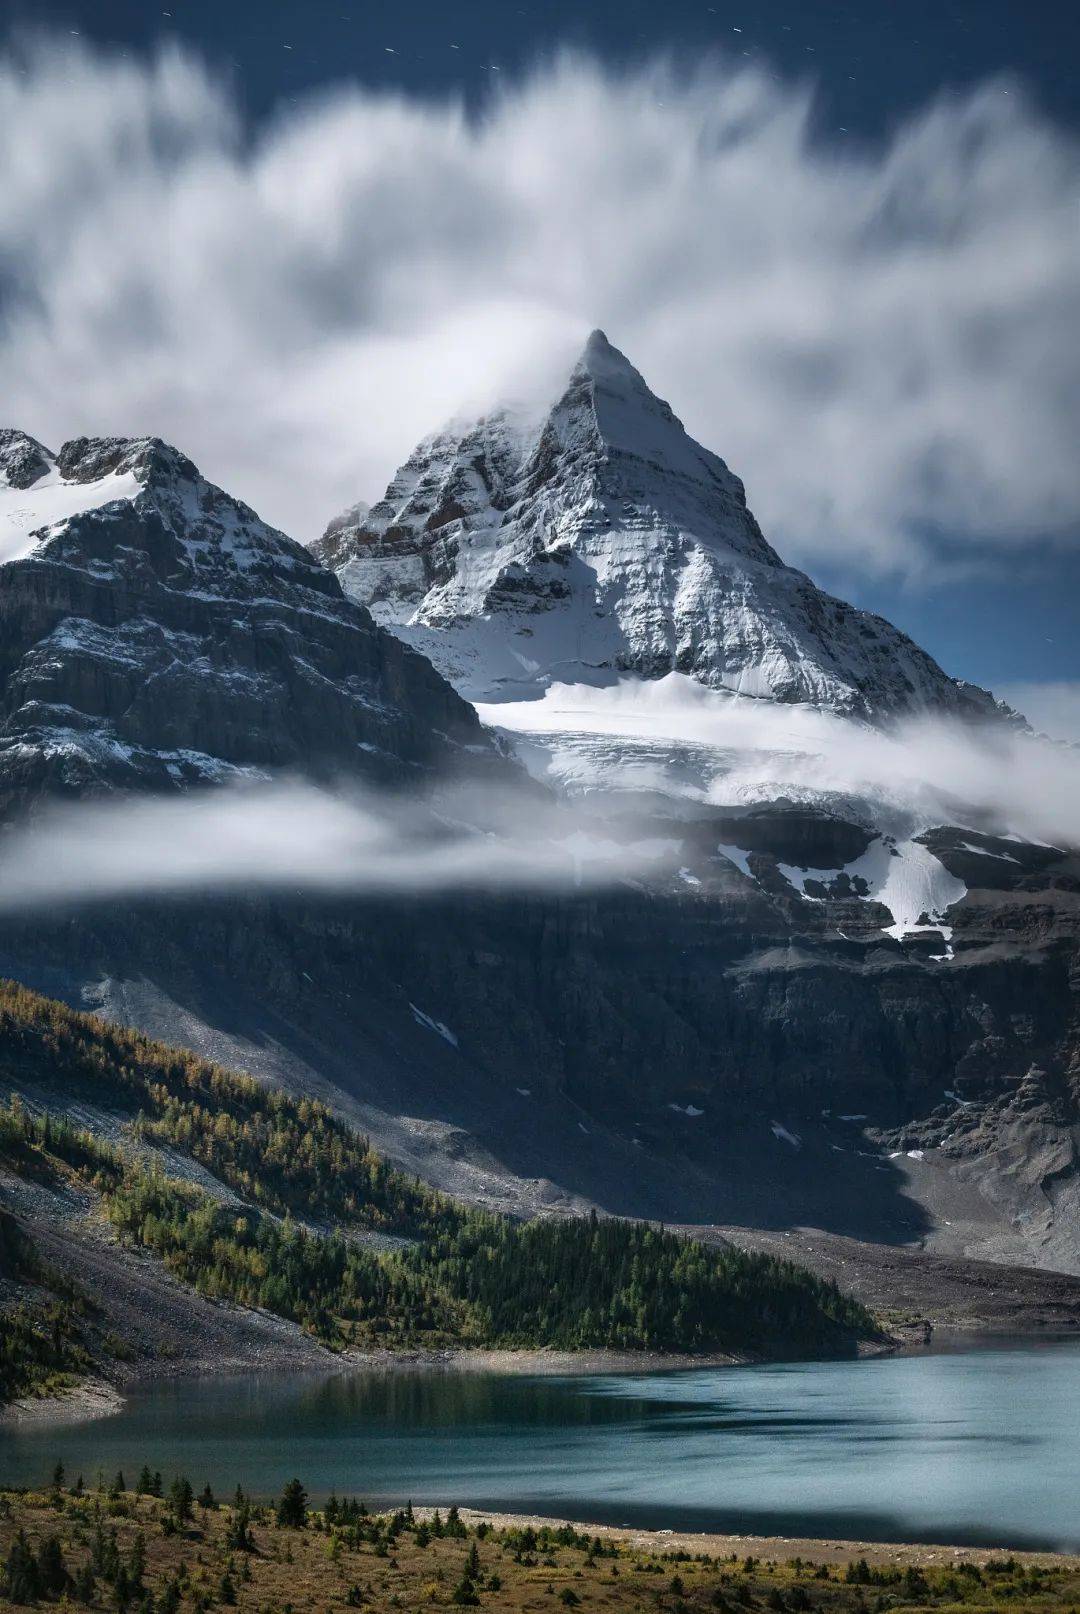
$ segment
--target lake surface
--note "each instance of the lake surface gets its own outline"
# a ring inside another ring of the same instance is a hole
[[[0,1482],[42,1483],[58,1458],[89,1481],[122,1468],[131,1480],[145,1461],[169,1478],[178,1470],[227,1494],[238,1483],[257,1494],[273,1493],[295,1473],[317,1498],[333,1489],[369,1500],[470,1505],[631,1526],[1049,1548],[1080,1549],[1080,1345],[1071,1342],[846,1362],[779,1365],[643,1375],[546,1378],[411,1371],[303,1379],[258,1378],[174,1382],[137,1394],[120,1414],[87,1425],[0,1433]]]

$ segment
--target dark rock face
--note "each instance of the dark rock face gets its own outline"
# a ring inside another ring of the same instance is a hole
[[[840,869],[864,853],[873,837],[870,830],[843,818],[778,798],[775,802],[753,807],[736,815],[719,812],[710,818],[710,827],[714,828],[720,841],[737,845],[746,850],[771,854],[780,862],[805,868]]]
[[[853,1236],[1074,1270],[1080,1269],[1076,1005],[1080,973],[1080,902],[1061,880],[1078,862],[1065,857],[1012,892],[974,891],[951,912],[956,958],[934,963],[926,945],[848,929],[842,904],[774,895],[732,869],[694,893],[633,890],[551,897],[193,902],[90,913],[46,926],[0,925],[0,969],[297,1088],[329,1095],[397,1159],[463,1195],[527,1210],[595,1202],[614,1212],[775,1228],[810,1225]]]
[[[167,789],[271,770],[295,770],[322,781],[340,776],[385,781],[445,763],[464,748],[491,751],[474,713],[421,657],[376,627],[364,609],[345,599],[335,578],[302,547],[260,521],[253,511],[203,480],[191,462],[158,440],[80,439],[65,445],[54,462],[65,487],[85,485],[100,502],[43,531],[27,555],[0,568],[0,803],[9,809],[38,794],[113,788]],[[24,475],[25,455],[19,454],[14,469]]]
[[[48,474],[54,458],[40,443],[26,434],[11,428],[0,428],[0,479],[4,479],[9,487],[22,490],[30,487]]]

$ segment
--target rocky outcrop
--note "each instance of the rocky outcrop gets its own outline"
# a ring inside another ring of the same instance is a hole
[[[130,788],[163,790],[285,770],[320,779],[401,780],[465,757],[495,755],[473,712],[420,656],[375,626],[365,609],[345,597],[336,579],[304,548],[262,522],[252,510],[204,480],[189,459],[156,439],[77,439],[53,457],[30,440],[8,432],[0,448],[7,486],[0,486],[0,519],[7,518],[10,560],[0,567],[0,803],[11,809],[38,795]]]

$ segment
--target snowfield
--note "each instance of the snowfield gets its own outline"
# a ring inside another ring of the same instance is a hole
[[[14,488],[0,481],[0,564],[21,559],[30,554],[45,531],[74,516],[118,501],[134,499],[143,489],[131,471],[113,473],[93,482],[67,481],[55,468],[27,489]]]

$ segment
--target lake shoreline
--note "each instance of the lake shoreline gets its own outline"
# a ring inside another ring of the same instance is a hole
[[[993,1546],[876,1542],[869,1540],[704,1532],[669,1529],[641,1529],[528,1513],[496,1512],[464,1506],[459,1508],[461,1520],[471,1528],[484,1521],[497,1530],[531,1527],[535,1529],[568,1527],[607,1540],[612,1540],[654,1555],[684,1551],[694,1554],[706,1553],[715,1558],[738,1556],[784,1561],[797,1556],[817,1562],[843,1565],[862,1557],[872,1566],[916,1564],[923,1567],[946,1566],[961,1559],[981,1565],[1002,1555],[1026,1564],[1053,1560],[1067,1566],[1080,1563],[1080,1555],[1054,1550],[1017,1549],[1004,1544]],[[435,1509],[420,1506],[414,1509],[418,1518],[430,1518]]]
[[[49,1396],[27,1396],[19,1398],[0,1408],[0,1430],[75,1426],[111,1416],[123,1410],[128,1398],[121,1390],[104,1379],[92,1377]]]
[[[262,1364],[244,1371],[233,1362],[217,1367],[202,1361],[192,1362],[188,1372],[174,1362],[163,1372],[159,1364],[142,1364],[126,1374],[120,1386],[97,1374],[53,1395],[21,1397],[0,1408],[0,1429],[32,1426],[62,1428],[113,1416],[125,1407],[130,1393],[168,1380],[210,1377],[216,1379],[244,1376],[330,1378],[361,1372],[402,1373],[437,1371],[531,1377],[586,1377],[596,1375],[683,1372],[713,1368],[763,1365],[773,1362],[804,1362],[863,1359],[893,1354],[904,1347],[901,1339],[860,1343],[853,1357],[778,1357],[722,1352],[697,1354],[593,1349],[571,1351],[542,1348],[511,1350],[464,1348],[351,1351],[299,1370],[294,1364]]]

